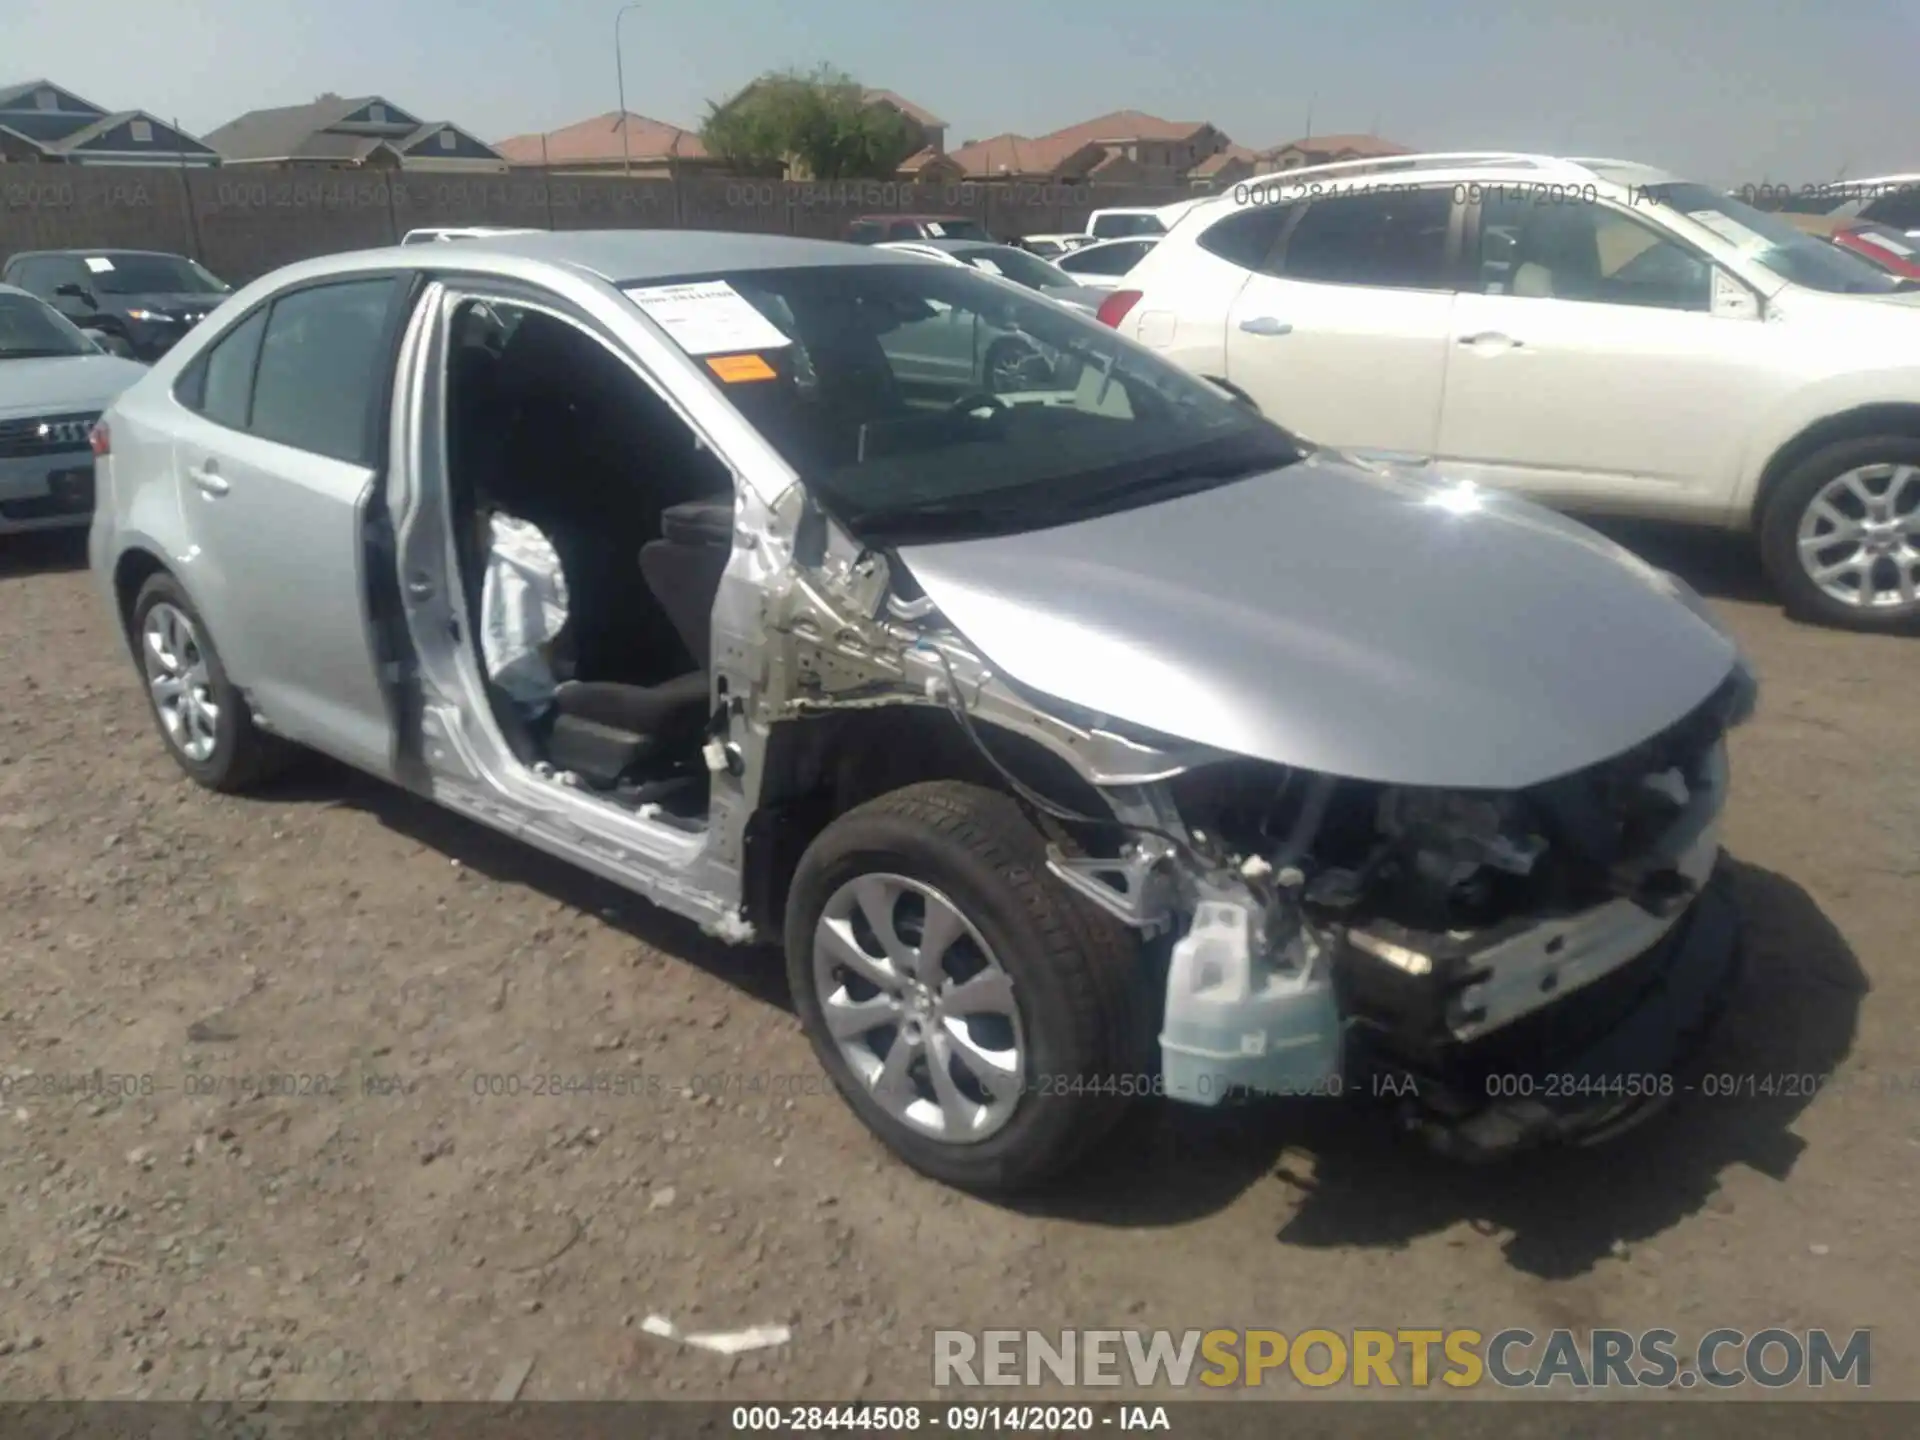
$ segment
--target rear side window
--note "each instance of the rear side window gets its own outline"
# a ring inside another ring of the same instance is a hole
[[[1284,205],[1257,205],[1229,215],[1214,223],[1198,236],[1196,243],[1204,250],[1241,268],[1253,271],[1266,269],[1293,207]]]
[[[210,421],[239,431],[247,428],[255,366],[267,320],[267,309],[261,308],[220,339],[194,365],[178,390],[179,398]]]
[[[1288,239],[1283,270],[1288,279],[1359,286],[1441,290],[1447,287],[1447,240],[1453,200],[1449,189],[1423,189],[1325,198],[1313,201]]]
[[[865,244],[877,242],[882,234],[882,227],[874,222],[856,222],[850,229],[848,238],[851,243]]]
[[[1114,276],[1125,275],[1154,247],[1152,241],[1131,241],[1078,251],[1062,259],[1061,265],[1071,273],[1083,273]]]
[[[370,463],[375,397],[382,389],[388,362],[386,351],[387,320],[397,280],[382,278],[321,286],[288,294],[274,303],[261,341],[249,428],[260,437],[350,463]]]
[[[893,222],[888,233],[891,240],[909,240],[921,238],[921,225],[917,222],[902,222]]]
[[[1861,218],[1890,226],[1899,231],[1920,230],[1920,188],[1904,186],[1892,193],[1875,198],[1860,211]]]

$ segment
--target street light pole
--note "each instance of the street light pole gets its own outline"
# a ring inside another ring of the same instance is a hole
[[[621,132],[623,156],[623,176],[630,178],[631,170],[630,146],[628,132],[628,115],[624,95],[624,81],[623,58],[621,46],[621,24],[627,12],[641,8],[640,3],[630,3],[622,6],[616,15],[615,28],[615,46],[616,68],[619,102],[619,124]]]

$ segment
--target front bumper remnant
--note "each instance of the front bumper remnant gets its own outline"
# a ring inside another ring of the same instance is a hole
[[[1686,1090],[1685,1071],[1720,1016],[1739,976],[1741,952],[1738,917],[1725,868],[1719,867],[1683,918],[1652,948],[1611,976],[1476,1043],[1461,1047],[1438,1071],[1412,1069],[1360,1044],[1350,1048],[1348,1090],[1393,1098],[1404,1124],[1434,1148],[1455,1158],[1482,1162],[1549,1143],[1597,1143],[1649,1118]]]

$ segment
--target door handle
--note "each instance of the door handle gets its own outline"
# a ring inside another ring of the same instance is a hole
[[[1241,320],[1239,327],[1245,333],[1263,336],[1283,336],[1292,332],[1292,325],[1271,316],[1260,316]]]
[[[1496,344],[1512,349],[1522,348],[1524,343],[1501,332],[1488,331],[1460,337],[1458,343],[1463,346],[1474,346],[1482,344],[1492,345]]]
[[[423,573],[417,573],[407,579],[407,592],[410,597],[419,600],[431,599],[436,592],[436,587],[432,579]]]
[[[190,467],[187,472],[189,479],[204,493],[213,497],[225,496],[230,490],[229,482],[218,473],[217,463],[210,458],[198,467]]]

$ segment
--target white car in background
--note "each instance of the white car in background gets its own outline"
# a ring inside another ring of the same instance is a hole
[[[1112,207],[1095,210],[1088,217],[1085,234],[1095,241],[1167,234],[1190,211],[1208,197],[1202,196],[1192,199],[1154,207]]]
[[[1093,242],[1051,262],[1072,277],[1078,285],[1108,290],[1114,289],[1160,242],[1160,236],[1139,236],[1131,238]]]
[[[1044,259],[1054,260],[1091,242],[1087,235],[1078,233],[1052,233],[1022,236],[1013,242],[1016,246]]]
[[[469,227],[423,227],[410,230],[402,238],[399,243],[403,245],[446,242],[458,240],[525,234],[541,233],[534,229],[522,227],[499,227],[473,226]]]
[[[1322,445],[1440,463],[1459,480],[1517,491],[1568,510],[1688,522],[1753,533],[1772,582],[1794,612],[1855,629],[1904,630],[1920,622],[1920,294],[1862,260],[1713,189],[1640,164],[1508,154],[1411,155],[1268,176],[1203,203],[1130,272],[1099,313],[1126,336],[1239,392],[1281,424]]]

